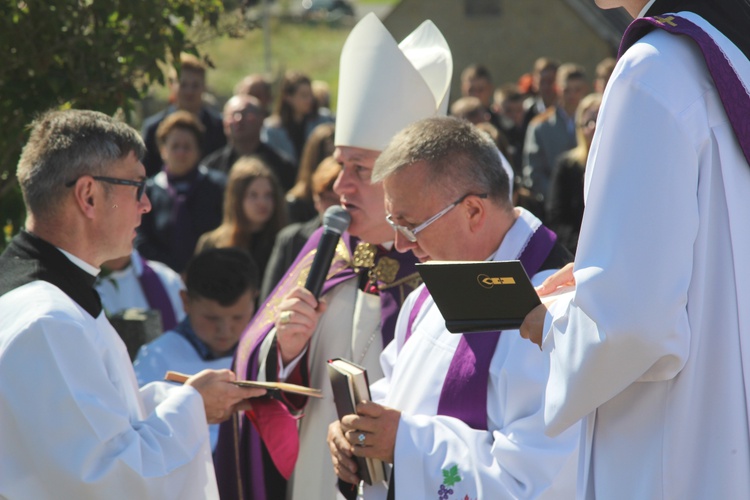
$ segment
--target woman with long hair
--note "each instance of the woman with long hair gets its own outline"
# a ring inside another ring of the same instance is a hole
[[[276,235],[286,224],[286,212],[283,193],[275,176],[259,159],[252,157],[243,157],[234,164],[230,171],[224,201],[223,220],[219,227],[202,235],[196,247],[196,254],[207,248],[218,247],[237,247],[248,251],[256,262],[262,276],[269,259]]]
[[[313,199],[313,174],[324,159],[332,155],[334,151],[334,123],[323,123],[314,128],[307,140],[301,156],[296,184],[287,193],[286,198],[289,222],[304,222],[318,216]]]
[[[319,124],[333,121],[331,117],[319,115],[317,103],[312,92],[311,80],[307,75],[294,71],[288,71],[281,81],[275,113],[265,120],[265,125],[268,144],[283,156],[292,160],[295,165],[299,164],[305,142],[312,131]]]
[[[574,253],[576,249],[584,210],[583,189],[585,168],[596,126],[597,117],[601,103],[602,95],[598,93],[592,93],[583,98],[577,107],[575,118],[577,143],[576,147],[561,155],[551,177],[550,185],[546,200],[546,224],[557,233],[560,243]]]

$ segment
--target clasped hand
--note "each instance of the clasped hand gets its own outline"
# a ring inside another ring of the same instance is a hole
[[[340,421],[333,422],[329,427],[327,439],[335,472],[340,479],[351,484],[357,484],[360,479],[358,475],[357,464],[353,457],[363,457],[376,458],[393,464],[396,436],[401,414],[398,410],[390,408],[371,402],[362,402],[356,408],[357,414],[347,415]]]

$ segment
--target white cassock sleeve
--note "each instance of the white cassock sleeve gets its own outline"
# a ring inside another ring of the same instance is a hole
[[[57,311],[18,327],[19,333],[0,350],[0,413],[3,417],[0,428],[0,497],[17,498],[198,499],[218,497],[211,459],[205,413],[201,396],[191,387],[173,387],[163,383],[150,384],[139,393],[124,347],[115,344],[116,335],[102,314],[96,321],[74,318],[77,312],[71,306],[71,317]]]
[[[622,77],[611,80],[599,119],[586,174],[586,208],[575,262],[577,290],[568,303],[554,303],[545,326],[544,350],[551,353],[551,368],[546,394],[546,418],[549,432],[554,435],[569,427],[636,381],[664,381],[675,377],[686,363],[691,335],[687,315],[687,293],[691,278],[694,246],[698,230],[698,209],[696,191],[698,183],[698,148],[705,146],[682,125],[687,121],[681,114],[696,113],[694,109],[670,110],[655,96],[669,90],[648,88],[637,80]]]

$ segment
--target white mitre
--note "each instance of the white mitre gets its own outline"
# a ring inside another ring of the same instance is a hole
[[[453,68],[452,54],[445,38],[431,21],[425,21],[398,45],[376,15],[370,13],[360,20],[348,36],[341,53],[335,135],[335,145],[356,147],[378,151],[383,151],[393,136],[408,125],[423,118],[446,115]]]

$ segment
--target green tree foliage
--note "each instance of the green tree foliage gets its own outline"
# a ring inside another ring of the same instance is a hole
[[[28,132],[26,127],[36,114],[51,108],[68,108],[95,109],[111,115],[120,110],[129,113],[135,100],[142,96],[153,82],[164,83],[163,67],[166,61],[178,59],[178,54],[183,51],[197,53],[197,48],[190,35],[191,29],[198,25],[216,28],[224,7],[219,0],[0,0],[0,46],[4,55],[0,70],[0,225],[5,226],[7,220],[21,217],[11,200],[18,200],[15,176],[15,168]]]

